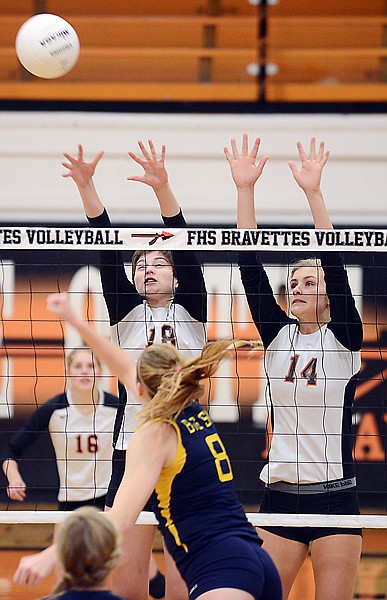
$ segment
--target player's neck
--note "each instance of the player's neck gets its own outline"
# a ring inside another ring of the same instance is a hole
[[[152,308],[168,308],[173,300],[173,296],[169,294],[151,294],[146,296],[146,301],[148,305]]]
[[[92,411],[99,402],[99,392],[98,388],[91,390],[84,390],[70,389],[71,397],[73,404],[76,404],[78,408],[86,413]]]
[[[312,334],[320,330],[328,321],[323,321],[323,320],[320,322],[299,322],[299,330],[302,335],[307,335]]]

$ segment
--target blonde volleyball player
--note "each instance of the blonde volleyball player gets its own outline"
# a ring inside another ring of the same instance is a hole
[[[70,352],[66,361],[66,390],[49,400],[35,411],[26,423],[10,440],[2,455],[2,467],[8,482],[7,492],[10,498],[21,502],[25,500],[28,491],[19,469],[18,462],[21,458],[25,449],[35,442],[40,434],[48,430],[54,450],[59,479],[58,510],[72,510],[85,505],[91,505],[103,510],[111,474],[112,446],[113,428],[119,402],[117,397],[100,389],[98,381],[101,374],[101,366],[89,348],[79,347]],[[33,584],[50,574],[55,564],[55,548],[51,546],[42,552],[22,558],[13,579],[16,583]]]
[[[362,341],[362,323],[357,311],[340,254],[336,252],[321,252],[321,264],[316,258],[298,261],[291,267],[289,285],[290,318],[277,304],[257,253],[241,252],[239,258],[240,270],[251,313],[265,347],[265,365],[269,403],[272,419],[273,434],[268,462],[260,475],[266,487],[260,511],[275,513],[359,514],[354,468],[352,460],[351,427],[351,410],[360,363],[360,352]],[[265,527],[260,530],[264,545],[276,564],[281,577],[284,599],[288,598],[294,580],[311,547],[317,600],[352,600],[356,573],[361,553],[361,529],[299,527],[295,528]],[[244,134],[240,153],[235,140],[231,141],[231,151],[224,149],[237,190],[238,204],[238,228],[256,228],[254,187],[263,170],[267,157],[256,163],[260,140],[256,140],[250,153],[248,147],[248,136]],[[294,178],[305,194],[317,229],[332,229],[320,186],[322,172],[329,155],[321,142],[318,150],[312,137],[309,157],[298,142],[301,169],[289,162]]]
[[[205,393],[201,383],[214,374],[220,362],[231,350],[246,344],[256,346],[257,344],[232,340],[219,340],[205,346],[198,357],[189,360],[171,344],[156,344],[146,347],[136,362],[124,351],[104,338],[77,316],[70,306],[67,294],[53,294],[48,297],[47,309],[73,325],[110,369],[139,399],[143,409],[138,416],[138,426],[130,440],[126,455],[125,472],[111,510],[106,514],[129,534],[147,499],[151,496],[151,507],[156,515],[163,538],[188,588],[190,599],[237,600],[282,600],[280,578],[270,557],[261,547],[261,541],[255,530],[248,521],[234,489],[231,465],[225,448],[208,413],[200,406],[198,399]]]
[[[113,340],[136,360],[143,349],[151,344],[160,342],[176,345],[188,359],[199,354],[206,340],[205,326],[207,309],[207,295],[201,267],[193,251],[171,252],[161,250],[137,251],[132,258],[133,284],[127,277],[121,252],[100,251],[100,263],[102,286],[111,324]],[[148,585],[145,577],[155,536],[155,527],[135,526],[129,536],[124,536],[122,544],[123,559],[113,573],[113,591],[132,600],[144,600],[148,593]],[[166,149],[163,145],[159,158],[152,140],[149,140],[149,151],[140,140],[139,145],[142,157],[130,152],[130,156],[144,171],[142,175],[127,178],[148,185],[155,191],[165,226],[172,228],[187,227],[184,218],[169,183],[165,162]],[[66,162],[62,165],[69,171],[64,175],[72,178],[77,185],[85,211],[91,225],[97,227],[111,227],[111,222],[94,186],[93,175],[103,153],[99,152],[91,162],[85,162],[81,145],[76,156],[65,153]],[[124,386],[120,385],[121,408],[118,412],[115,427],[112,477],[107,496],[106,507],[111,507],[123,475],[127,445],[135,426],[135,418],[138,408],[137,401]],[[167,588],[167,595],[170,600],[186,600],[188,594],[185,586],[167,552],[165,556]],[[154,597],[159,597],[159,590],[153,590],[151,581],[150,591]]]
[[[119,560],[119,535],[114,523],[92,507],[83,507],[76,510],[62,522],[55,534],[55,545],[60,576],[59,582],[55,587],[53,594],[43,600],[124,600],[109,591],[109,577],[112,570]]]

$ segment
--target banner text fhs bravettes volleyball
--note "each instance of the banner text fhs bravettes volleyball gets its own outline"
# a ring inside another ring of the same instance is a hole
[[[315,250],[344,250],[359,251],[364,248],[371,248],[375,251],[384,251],[387,246],[387,230],[344,230],[272,229],[248,230],[226,229],[190,229],[166,230],[121,228],[113,229],[70,228],[7,227],[0,229],[0,248],[6,249],[14,247],[21,249],[42,249],[56,247],[86,249],[98,249],[102,246],[133,250],[146,248],[172,250],[196,249],[209,250],[245,250],[270,248],[272,250],[292,249]]]

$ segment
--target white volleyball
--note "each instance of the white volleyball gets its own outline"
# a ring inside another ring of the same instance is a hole
[[[21,63],[29,72],[38,77],[46,79],[52,79],[60,77],[69,72],[77,62],[80,50],[79,38],[73,27],[64,19],[56,15],[44,13],[33,16],[25,21],[18,31],[15,44],[17,55]]]

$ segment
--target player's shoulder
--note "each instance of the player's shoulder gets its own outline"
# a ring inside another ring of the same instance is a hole
[[[44,403],[40,408],[41,410],[53,412],[56,410],[59,410],[66,407],[70,405],[69,404],[67,396],[65,392],[63,392],[53,397]]]
[[[136,326],[140,323],[139,319],[144,318],[146,311],[146,303],[142,297],[137,293],[132,300],[130,307],[126,307],[127,311],[125,315],[114,325],[119,325],[120,331],[123,327],[130,328]]]
[[[176,437],[175,428],[172,422],[159,420],[148,420],[140,425],[135,431],[132,437],[133,443],[143,445],[146,447],[156,447],[158,444],[162,446],[170,437]]]

